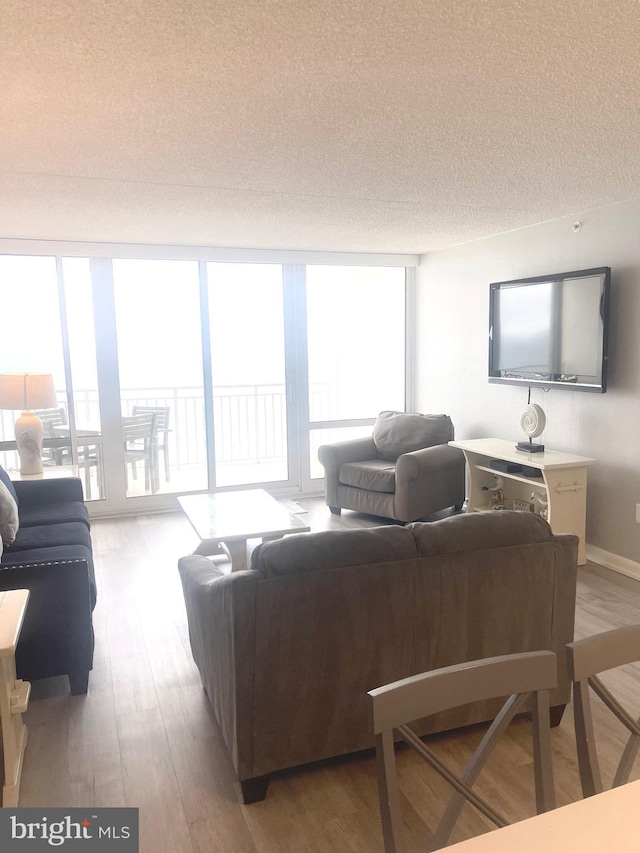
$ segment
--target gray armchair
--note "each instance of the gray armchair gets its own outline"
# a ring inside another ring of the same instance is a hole
[[[451,506],[462,506],[465,494],[465,464],[463,452],[446,444],[455,437],[453,425],[449,416],[385,411],[378,416],[371,437],[320,446],[318,454],[325,471],[325,489],[326,501],[332,513],[339,514],[343,508],[404,522],[414,521]]]

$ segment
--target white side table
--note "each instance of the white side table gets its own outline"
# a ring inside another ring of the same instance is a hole
[[[17,807],[24,752],[27,740],[27,729],[22,720],[22,714],[26,711],[30,693],[31,683],[16,679],[15,654],[29,595],[29,590],[0,591],[0,713],[4,766],[4,780],[2,792],[2,807]]]

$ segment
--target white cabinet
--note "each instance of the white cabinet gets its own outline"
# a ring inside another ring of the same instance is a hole
[[[489,494],[484,488],[495,485],[495,475],[502,478],[506,509],[513,509],[513,500],[531,501],[531,495],[535,492],[548,502],[548,520],[554,533],[573,533],[579,537],[578,563],[582,565],[586,563],[585,542],[587,467],[595,463],[595,459],[549,450],[539,453],[528,453],[516,450],[515,442],[488,438],[471,440],[451,441],[450,445],[461,449],[465,453],[468,475],[467,512],[489,509]],[[532,477],[520,472],[507,472],[495,470],[489,466],[492,460],[515,463],[540,471],[541,476]]]

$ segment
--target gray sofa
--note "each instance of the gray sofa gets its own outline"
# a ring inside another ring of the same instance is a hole
[[[550,698],[557,723],[569,696],[564,647],[573,637],[578,539],[572,535],[555,536],[546,522],[534,513],[492,512],[458,515],[438,522],[297,534],[262,544],[254,551],[251,570],[227,574],[205,557],[192,555],[179,560],[193,655],[248,803],[263,798],[272,771],[371,747],[374,743],[367,692],[391,681],[436,668],[493,655],[548,649],[558,654],[559,685]],[[489,719],[498,710],[494,703],[481,703],[438,715],[419,724],[422,733],[435,732]]]
[[[376,420],[371,437],[323,445],[318,449],[318,457],[325,471],[325,499],[333,514],[338,514],[344,508],[403,522],[416,521],[451,506],[461,506],[465,496],[465,463],[462,451],[448,446],[447,442],[454,438],[454,428],[449,416],[383,411]]]

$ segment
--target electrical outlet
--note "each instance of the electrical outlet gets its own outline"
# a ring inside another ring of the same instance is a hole
[[[640,503],[637,503],[636,506],[636,522],[639,523],[640,523]]]

